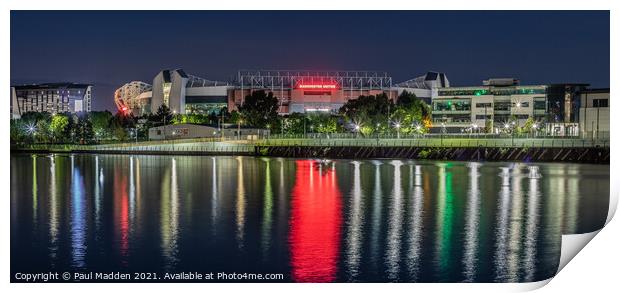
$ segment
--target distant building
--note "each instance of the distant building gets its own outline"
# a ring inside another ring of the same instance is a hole
[[[441,127],[453,132],[474,127],[481,129],[488,125],[494,132],[498,132],[508,123],[514,121],[517,126],[523,126],[527,119],[531,118],[540,123],[544,123],[548,134],[559,135],[579,135],[578,116],[579,103],[578,93],[586,88],[587,84],[520,85],[519,80],[512,78],[496,78],[484,81],[482,86],[439,88],[437,97],[432,100],[432,120],[435,128]]]
[[[149,129],[149,140],[159,140],[201,138],[210,138],[219,137],[238,138],[250,140],[266,137],[271,132],[267,129],[262,129],[243,127],[238,128],[236,125],[224,125],[224,127],[220,129],[213,126],[190,124],[172,124],[174,125],[169,125],[154,127]]]
[[[151,100],[150,95],[144,94],[147,92],[151,92],[152,86],[147,83],[139,81],[133,81],[126,84],[116,90],[114,94],[114,100],[118,109],[124,113],[132,113],[137,116],[143,115],[151,112]]]
[[[92,103],[92,85],[88,84],[64,83],[44,83],[42,84],[23,85],[11,87],[11,112],[13,118],[17,118],[27,112],[42,112],[57,113],[68,112],[72,113],[83,112],[90,112]]]
[[[609,104],[610,92],[608,87],[604,89],[590,89],[582,91],[579,94],[580,101],[579,116],[579,127],[581,130],[583,138],[589,139],[602,138],[610,138],[610,108]]]

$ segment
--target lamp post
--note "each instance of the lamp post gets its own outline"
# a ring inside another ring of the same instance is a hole
[[[514,146],[514,138],[513,131],[510,131],[510,126],[509,122],[508,124],[507,122],[505,125],[504,123],[504,127],[508,133],[509,130],[510,132],[511,138],[511,145]]]
[[[356,124],[354,128],[355,128],[356,134],[356,138],[360,136],[359,135],[360,126]]]
[[[440,145],[443,146],[443,138],[444,134],[446,131],[445,123],[443,121],[441,124],[442,128],[440,137],[441,141],[440,139],[441,142]]]
[[[397,130],[397,139],[400,139],[400,125],[401,127],[400,123],[396,123],[395,126]]]
[[[240,124],[242,123],[242,119],[238,119],[238,123],[237,136],[237,140],[240,140],[241,135],[240,134]]]
[[[511,138],[511,143],[514,148],[514,140],[515,134],[516,130],[515,132],[517,126],[515,121],[512,121],[511,134],[512,140]]]
[[[165,125],[163,125],[164,129],[163,134],[164,140],[166,140],[166,128],[167,130],[166,123],[166,119],[167,115],[164,115],[163,119],[164,118],[163,124]]]

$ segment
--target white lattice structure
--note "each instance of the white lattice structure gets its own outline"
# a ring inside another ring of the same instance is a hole
[[[273,90],[282,89],[290,89],[301,83],[327,83],[331,82],[336,83],[344,90],[377,89],[389,89],[392,85],[392,79],[386,72],[364,71],[322,71],[300,70],[239,70],[237,78],[237,85],[242,88],[263,88]]]
[[[114,100],[116,105],[119,110],[125,113],[133,113],[137,115],[141,115],[146,110],[148,110],[146,106],[150,103],[150,97],[146,98],[147,96],[142,94],[152,90],[152,86],[147,83],[139,81],[133,81],[126,84],[116,90],[114,94]]]

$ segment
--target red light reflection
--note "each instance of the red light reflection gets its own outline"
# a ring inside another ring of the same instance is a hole
[[[118,221],[117,225],[119,230],[119,234],[120,253],[122,257],[127,257],[129,250],[129,227],[128,206],[127,181],[126,176],[122,176],[125,174],[120,174],[120,172],[115,172],[114,177],[114,203]],[[121,261],[126,265],[126,259]]]
[[[341,214],[341,196],[336,183],[336,172],[330,168],[326,171],[321,172],[314,161],[296,161],[296,178],[293,190],[292,209],[290,224],[290,236],[292,275],[293,280],[297,282],[333,282],[336,277],[340,238]]]

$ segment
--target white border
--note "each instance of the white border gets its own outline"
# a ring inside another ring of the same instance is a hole
[[[31,0],[29,1],[0,1],[3,9],[2,17],[1,44],[4,67],[0,74],[5,85],[10,85],[10,10],[64,10],[121,9],[140,10],[147,9],[170,10],[217,10],[230,9],[253,10],[279,10],[288,9],[385,10],[400,9],[423,10],[484,10],[488,9],[509,10],[539,9],[544,10],[564,9],[569,10],[611,10],[611,52],[618,52],[618,1],[592,0],[586,1],[578,0],[550,1],[538,0],[500,1],[463,0],[419,1],[387,0],[367,2],[322,0],[304,1],[263,0],[211,1],[188,0],[179,2],[171,1],[145,1],[109,0],[92,3],[84,0]],[[143,289],[159,292],[175,290],[190,291],[253,290],[260,289],[281,292],[314,292],[320,290],[338,292],[346,290],[360,292],[386,290],[393,290],[405,292],[418,291],[434,291],[495,292],[534,289],[545,284],[550,280],[531,284],[343,284],[211,284],[207,286],[201,284],[100,284],[93,286],[82,284],[10,284],[10,243],[7,236],[10,235],[10,204],[7,191],[3,203],[4,216],[0,227],[4,240],[0,244],[3,262],[0,275],[3,281],[4,292],[18,292],[39,290],[71,292],[108,292],[112,290]],[[584,248],[541,292],[585,291],[594,288],[617,288],[620,225],[617,220],[612,220],[591,243]],[[0,137],[9,138],[9,106],[8,89],[6,89],[3,111],[0,112],[0,118],[8,123],[2,123]],[[611,178],[619,178],[616,156],[618,152],[614,137],[618,137],[618,129],[612,129]],[[616,88],[618,73],[618,58],[612,53],[611,60],[610,87]],[[8,164],[4,164],[0,174],[0,179],[5,189],[10,186]],[[611,112],[611,125],[618,125],[620,112],[618,106],[613,106]],[[611,180],[611,190],[615,196],[612,202],[616,204],[619,191],[618,180]],[[7,139],[3,145],[4,163],[9,161],[9,143]],[[612,104],[616,104],[615,98],[612,97]]]

